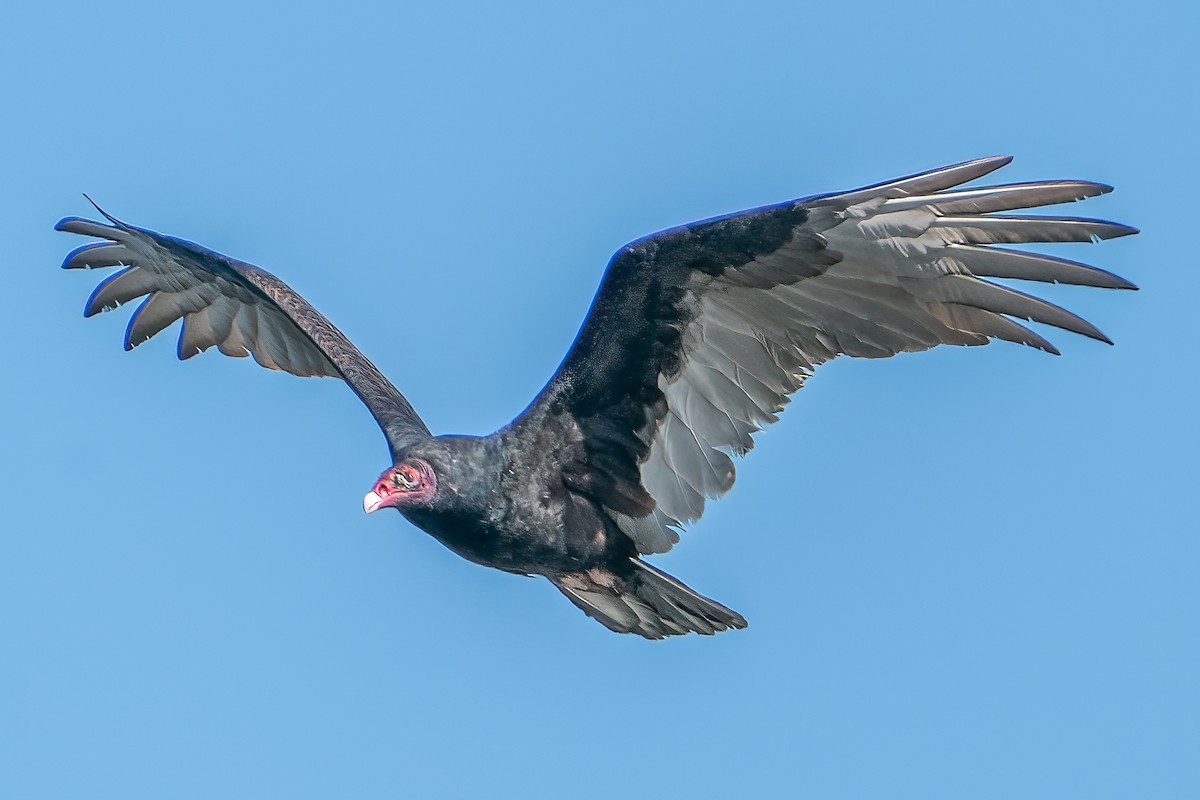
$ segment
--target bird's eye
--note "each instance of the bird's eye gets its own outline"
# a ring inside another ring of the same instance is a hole
[[[416,488],[420,483],[420,474],[418,470],[411,466],[406,465],[397,469],[395,474],[399,485],[410,490]]]

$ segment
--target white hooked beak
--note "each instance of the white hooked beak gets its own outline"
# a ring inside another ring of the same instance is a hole
[[[365,495],[363,502],[364,513],[369,514],[379,509],[384,503],[387,498],[387,493],[381,492],[378,486]]]

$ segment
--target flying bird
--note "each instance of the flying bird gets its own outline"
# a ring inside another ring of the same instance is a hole
[[[124,223],[99,209],[107,224],[73,216],[60,220],[55,229],[102,239],[69,252],[63,268],[124,267],[98,285],[84,308],[88,317],[146,295],[128,323],[124,344],[128,351],[182,318],[177,357],[185,360],[213,346],[228,356],[252,356],[260,365],[298,375],[340,377],[363,402],[385,434],[392,462],[364,498],[366,513],[389,507],[469,561],[517,574],[544,576],[581,610],[613,631],[657,638],[691,632],[707,634],[746,626],[744,617],[648,564],[642,557],[671,550],[683,528],[701,518],[706,501],[728,493],[736,477],[732,456],[744,456],[817,366],[840,355],[875,359],[945,345],[983,345],[996,338],[1058,354],[1051,342],[1013,319],[1035,321],[1110,343],[1094,325],[1055,305],[988,280],[998,278],[1122,289],[1137,288],[1117,275],[1080,263],[996,245],[1098,241],[1138,232],[1128,226],[1087,218],[998,213],[1070,202],[1107,193],[1112,187],[1085,181],[1054,181],[961,188],[1010,162],[993,156],[857,189],[774,204],[661,231],[624,246],[611,258],[583,327],[553,377],[523,413],[491,436],[433,435],[406,399],[338,329],[282,281],[265,271],[187,241]]]

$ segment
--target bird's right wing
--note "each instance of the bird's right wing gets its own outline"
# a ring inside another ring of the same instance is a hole
[[[124,342],[128,351],[183,318],[177,352],[180,359],[187,359],[214,345],[228,356],[252,356],[260,365],[300,376],[341,377],[364,403],[382,429],[392,453],[430,436],[428,429],[406,399],[342,333],[286,284],[267,272],[186,241],[123,223],[101,211],[112,225],[67,216],[55,226],[57,230],[104,239],[72,250],[62,264],[63,269],[125,267],[99,284],[87,302],[85,316],[113,309],[136,298],[147,296],[130,319]]]

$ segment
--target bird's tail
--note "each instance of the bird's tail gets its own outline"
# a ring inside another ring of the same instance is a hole
[[[551,582],[589,616],[616,632],[637,634],[650,639],[656,639],[693,632],[709,635],[732,628],[744,628],[748,624],[740,614],[694,591],[675,579],[636,558],[631,558],[628,568],[612,569],[594,568],[586,571],[550,577]]]

